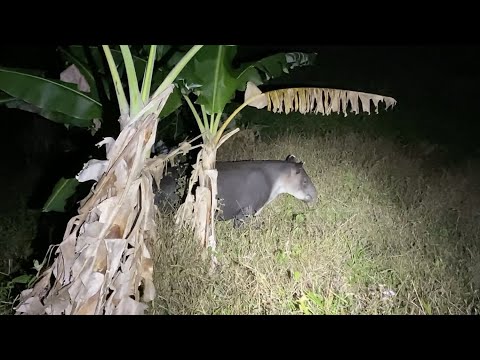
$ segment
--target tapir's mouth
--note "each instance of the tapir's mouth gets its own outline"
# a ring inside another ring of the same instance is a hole
[[[316,201],[316,197],[314,197],[311,195],[307,195],[305,199],[305,202],[310,203],[315,203]]]

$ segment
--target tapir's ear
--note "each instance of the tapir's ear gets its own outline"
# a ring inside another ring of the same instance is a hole
[[[297,162],[297,160],[295,156],[291,154],[287,156],[286,161],[291,162]]]

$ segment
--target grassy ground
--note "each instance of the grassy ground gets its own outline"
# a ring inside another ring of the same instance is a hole
[[[208,267],[188,233],[175,234],[172,218],[160,217],[158,238],[155,246],[157,298],[151,311],[155,314],[475,314],[479,313],[480,265],[479,186],[480,171],[469,163],[459,163],[447,170],[435,165],[442,164],[441,148],[424,144],[406,147],[391,137],[378,137],[371,131],[357,131],[348,125],[325,130],[309,129],[281,135],[280,127],[269,136],[255,140],[252,131],[246,131],[219,150],[218,159],[284,159],[290,152],[305,162],[305,167],[318,189],[319,201],[312,209],[288,195],[283,195],[264,210],[261,215],[243,228],[233,230],[231,222],[217,223],[218,256],[222,267],[213,275],[208,274]],[[271,115],[277,123],[288,118]],[[290,115],[288,121],[295,122],[300,118]]]

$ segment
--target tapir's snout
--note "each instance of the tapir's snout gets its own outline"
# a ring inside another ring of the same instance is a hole
[[[316,203],[317,201],[317,192],[315,187],[312,183],[310,187],[308,190],[308,192],[305,201],[310,204],[312,205]]]
[[[316,196],[309,194],[308,194],[305,199],[305,202],[312,205],[316,203],[317,201],[317,196],[315,195]]]

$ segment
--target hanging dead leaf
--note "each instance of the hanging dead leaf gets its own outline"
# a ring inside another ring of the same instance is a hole
[[[77,174],[75,178],[80,182],[84,182],[92,180],[98,181],[100,177],[104,174],[106,169],[108,165],[108,160],[102,160],[92,159],[85,163],[83,169]]]
[[[267,110],[280,113],[284,112],[287,114],[292,111],[297,111],[303,114],[314,112],[315,114],[319,113],[326,115],[343,112],[344,116],[347,116],[347,109],[349,102],[351,105],[351,112],[359,113],[358,100],[362,102],[362,110],[370,114],[371,101],[374,104],[376,113],[378,113],[379,102],[384,101],[387,109],[396,105],[396,101],[394,98],[368,93],[354,91],[324,88],[289,88],[270,91],[264,93],[265,97],[261,103],[256,101],[248,105],[259,108],[267,106]],[[252,97],[261,93],[259,89],[252,83],[248,94],[248,85],[245,95],[245,101]]]
[[[268,105],[267,104],[268,99],[265,95],[261,95],[262,93],[260,89],[252,82],[248,81],[247,85],[244,98],[246,103],[249,100],[254,97],[259,97],[249,103],[249,106],[256,107],[254,108],[261,109]]]

